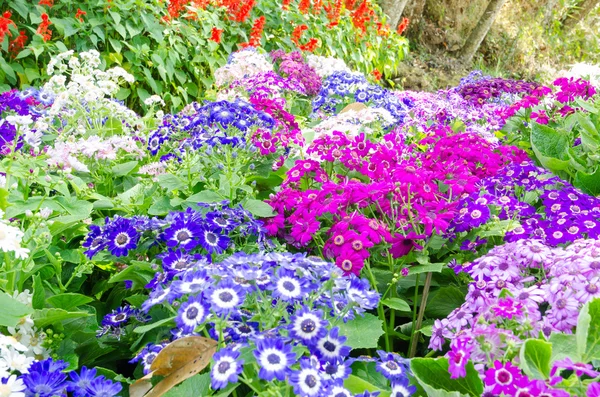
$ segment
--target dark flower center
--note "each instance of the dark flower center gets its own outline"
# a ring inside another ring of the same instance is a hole
[[[328,351],[330,352],[334,352],[336,350],[336,346],[333,342],[329,341],[327,341],[323,344],[323,348]]]
[[[211,232],[207,232],[205,236],[207,242],[211,245],[215,245],[218,240],[218,239],[217,235]]]
[[[127,243],[129,238],[128,239],[128,235],[124,233],[119,233],[115,239],[117,244],[119,245],[123,245]]]
[[[498,372],[497,376],[497,380],[499,384],[508,384],[511,382],[512,378],[511,374],[507,371],[506,370],[502,370]]]
[[[301,321],[301,328],[304,333],[311,333],[315,331],[316,327],[315,321],[308,319]]]
[[[311,374],[307,376],[305,380],[305,384],[311,388],[315,388],[317,385],[317,380],[315,376]]]
[[[267,360],[269,363],[275,365],[275,364],[279,364],[281,360],[279,356],[279,355],[273,353],[268,355]]]
[[[174,265],[174,268],[178,269],[182,269],[186,268],[188,264],[187,261],[183,260],[179,260],[181,261],[177,261]]]
[[[190,235],[187,231],[183,230],[181,231],[179,231],[176,236],[176,239],[180,242],[186,241],[190,239]]]
[[[231,366],[229,362],[225,361],[221,361],[218,365],[217,369],[219,373],[223,374],[227,372],[230,368]]]
[[[387,361],[385,365],[388,369],[394,371],[398,369],[398,365],[393,361]]]
[[[156,356],[156,354],[155,353],[151,353],[146,356],[145,361],[147,364],[151,364],[154,360]]]
[[[294,284],[292,282],[288,281],[284,281],[283,286],[284,289],[291,292],[295,290],[296,288]]]
[[[118,314],[114,317],[115,322],[116,321],[121,321],[126,319],[127,317],[127,315],[123,313],[120,313]]]
[[[239,333],[246,334],[251,334],[253,330],[250,326],[246,325],[242,325],[237,328]]]
[[[230,302],[233,300],[233,296],[230,292],[226,291],[222,292],[219,295],[220,300],[224,302]]]
[[[567,305],[567,303],[565,299],[558,299],[556,303],[556,307],[560,309],[564,309]]]
[[[186,315],[189,320],[193,320],[197,317],[199,312],[197,308],[195,307],[189,307],[187,310]]]
[[[586,291],[591,294],[594,294],[598,292],[599,288],[596,284],[590,284],[586,287]]]

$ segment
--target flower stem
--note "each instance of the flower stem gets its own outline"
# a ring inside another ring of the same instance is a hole
[[[424,287],[422,295],[421,303],[416,324],[413,322],[413,331],[411,341],[411,349],[409,353],[409,358],[414,357],[416,353],[418,336],[419,336],[420,332],[418,331],[421,327],[425,309],[427,304],[427,300],[432,278],[432,272],[428,272],[426,278]]]

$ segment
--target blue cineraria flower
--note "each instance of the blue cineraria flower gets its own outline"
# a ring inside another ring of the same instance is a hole
[[[363,393],[355,395],[355,397],[377,397],[380,393],[379,391],[369,392],[371,391],[364,391]]]
[[[334,363],[346,357],[351,352],[351,348],[343,344],[348,339],[344,336],[339,334],[339,327],[334,327],[324,336],[317,341],[315,345],[311,347],[311,352],[324,361],[328,361]]]
[[[271,381],[276,378],[281,381],[284,381],[289,371],[289,367],[296,362],[296,355],[292,350],[292,346],[285,343],[282,338],[275,337],[275,338],[256,339],[256,348],[253,353],[260,368],[258,376],[262,379],[267,381]]]
[[[403,377],[392,382],[392,386],[391,397],[408,397],[413,395],[417,390],[415,386],[409,384],[409,380],[407,377]]]
[[[277,275],[272,285],[272,296],[288,302],[301,301],[306,295],[306,280],[298,278],[296,274],[292,271],[281,268],[278,268]]]
[[[164,347],[167,344],[149,344],[141,350],[133,359],[128,362],[132,363],[132,364],[140,362],[143,367],[143,371],[145,375],[149,373],[151,365],[154,360],[158,354]]]
[[[81,397],[86,396],[86,389],[92,382],[96,377],[97,372],[95,368],[89,369],[83,365],[79,374],[75,371],[71,371],[69,374],[71,381],[67,382],[67,390],[74,393],[74,397]]]
[[[290,374],[289,381],[293,388],[296,395],[303,397],[310,397],[319,396],[326,383],[326,381],[322,379],[321,375],[318,369],[311,365],[311,360],[304,358],[300,360],[300,370],[294,371]]]
[[[104,234],[100,226],[94,225],[90,225],[90,231],[86,237],[85,241],[83,242],[82,246],[88,249],[84,252],[87,257],[91,259],[96,253],[102,250],[106,247],[108,243],[104,238]]]
[[[168,300],[172,295],[173,291],[172,291],[170,286],[165,287],[158,285],[150,294],[148,299],[142,304],[142,310],[148,312],[151,307],[164,302]]]
[[[199,242],[202,247],[207,250],[209,254],[215,253],[220,254],[228,248],[230,240],[228,236],[221,234],[217,231],[208,228],[204,228],[202,232],[199,237]]]
[[[302,309],[296,311],[296,312],[290,319],[289,332],[290,330],[290,337],[298,339],[308,345],[315,343],[320,338],[324,336],[327,332],[326,326],[329,325],[327,321],[323,320],[323,312],[319,310],[312,311],[305,307],[300,308]]]
[[[204,232],[198,214],[191,214],[188,207],[188,212],[173,214],[174,222],[164,232],[163,238],[166,242],[167,246],[172,247],[179,247],[189,251],[201,243],[199,239]]]
[[[28,369],[28,373],[23,375],[22,379],[27,389],[26,392],[27,396],[45,397],[66,396],[66,386],[65,384],[66,376],[62,371],[68,367],[68,364],[62,361],[55,362],[51,359],[44,360],[32,363]]]
[[[236,341],[246,341],[257,333],[259,329],[259,322],[247,322],[233,321],[229,323],[230,327],[229,328],[232,339]]]
[[[185,332],[193,332],[197,326],[204,322],[210,314],[210,307],[204,300],[200,294],[189,298],[187,302],[183,303],[180,307],[175,321],[176,321],[177,326]]]
[[[394,381],[406,377],[408,370],[408,361],[397,354],[393,353],[389,353],[379,350],[377,352],[382,361],[376,363],[376,370],[386,377],[388,379]]]
[[[94,379],[90,385],[86,389],[87,394],[84,395],[87,397],[112,397],[116,396],[120,393],[122,389],[122,385],[118,382],[114,382],[103,377],[99,377]]]
[[[352,372],[351,365],[357,360],[349,358],[351,359],[341,359],[337,361],[330,362],[328,361],[322,364],[323,377],[327,379],[335,380],[348,378]]]
[[[171,289],[173,294],[176,299],[186,294],[194,294],[205,290],[213,284],[213,280],[204,269],[193,271],[191,270],[186,272],[180,280],[175,280],[171,285]]]
[[[347,390],[343,385],[343,381],[337,381],[329,384],[327,388],[323,391],[323,397],[354,397],[354,395]]]
[[[223,279],[218,284],[207,291],[205,296],[210,300],[212,309],[216,314],[223,315],[232,314],[236,312],[243,303],[245,298],[245,293],[241,287],[233,282],[231,279]]]
[[[115,309],[110,313],[104,316],[102,323],[103,326],[108,326],[119,327],[126,324],[130,318],[135,316],[136,310],[132,308],[128,305]]]
[[[376,291],[371,290],[369,281],[355,276],[350,276],[350,283],[346,290],[347,292],[348,299],[358,304],[363,309],[370,310],[376,308],[379,302],[380,296]]]
[[[243,370],[244,360],[239,359],[240,354],[239,350],[235,350],[231,347],[227,347],[217,352],[213,357],[214,363],[211,369],[210,375],[211,377],[211,387],[215,390],[226,387],[228,383],[234,383],[238,381],[238,376]]]
[[[205,257],[202,255],[191,255],[181,250],[170,250],[156,256],[162,260],[163,271],[174,275],[186,270],[198,264],[203,264],[207,262]]]
[[[116,217],[111,222],[107,222],[106,231],[108,235],[108,248],[112,255],[119,257],[128,255],[129,250],[137,249],[137,243],[139,239],[139,235],[136,229],[132,226],[132,222],[128,218]]]

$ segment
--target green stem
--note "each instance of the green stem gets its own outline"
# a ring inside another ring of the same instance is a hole
[[[420,273],[417,273],[416,276],[415,285],[415,289],[413,301],[413,314],[412,323],[411,338],[409,344],[409,349],[408,353],[410,354],[410,351],[412,351],[412,347],[415,330],[415,325],[417,317],[417,306],[418,294],[420,279]]]
[[[409,353],[409,358],[415,357],[417,346],[417,342],[420,332],[418,331],[421,327],[425,309],[427,305],[427,300],[432,278],[432,272],[428,272],[426,278],[424,287],[416,325],[413,322],[413,334],[411,342],[411,350]]]
[[[390,336],[388,330],[387,322],[385,316],[385,312],[380,302],[377,309],[380,320],[382,320],[385,334],[385,345],[387,351],[391,351],[390,348],[391,344],[390,343]],[[369,261],[367,260],[365,263],[365,267],[367,271],[372,287],[379,294],[376,281],[371,270]]]

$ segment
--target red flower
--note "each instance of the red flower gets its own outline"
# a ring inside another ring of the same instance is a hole
[[[250,36],[249,43],[240,43],[240,47],[243,48],[251,46],[252,47],[259,47],[261,43],[262,34],[263,30],[266,20],[265,16],[262,16],[254,21]]]
[[[9,30],[9,28],[11,24],[15,26],[14,22],[10,19],[12,15],[9,11],[7,11],[3,13],[2,17],[0,17],[0,42],[1,44],[4,39],[5,34],[6,35],[11,36],[11,34]]]
[[[44,41],[48,41],[51,39],[52,35],[52,31],[47,28],[53,23],[49,20],[48,14],[44,13],[41,16],[42,21],[38,27],[37,32],[37,33],[41,35]]]
[[[82,16],[86,15],[87,13],[78,8],[78,9],[75,15],[75,19],[77,19],[81,22],[83,22],[83,20]]]
[[[288,10],[289,8],[289,6],[291,2],[291,0],[283,0],[282,3],[282,9],[284,10]]]
[[[382,76],[382,73],[378,70],[376,69],[372,71],[372,75],[373,75],[376,81],[377,81],[381,80]]]
[[[52,8],[54,5],[54,0],[40,0],[38,4],[38,5],[45,6],[49,6],[47,7]]]
[[[255,4],[255,0],[248,0],[243,4],[241,6],[237,14],[235,15],[234,20],[238,22],[244,22],[249,16]]]
[[[215,27],[213,27],[211,31],[211,36],[210,40],[215,41],[213,42],[220,43],[221,41],[221,37],[223,30],[224,29],[219,29]]]
[[[291,40],[297,45],[300,50],[306,51],[313,52],[316,48],[318,44],[318,40],[316,38],[312,38],[305,44],[300,44],[300,38],[305,30],[308,30],[308,26],[303,24],[297,26],[292,33]]]
[[[9,43],[9,51],[12,55],[14,57],[22,50],[27,42],[28,37],[27,36],[25,31],[20,31],[20,35],[14,39],[14,40]]]
[[[311,0],[301,0],[299,6],[299,11],[303,14],[307,14],[309,10],[311,2],[309,1]]]
[[[342,2],[344,0],[335,0],[335,3],[332,5],[325,6],[325,9],[327,13],[328,18],[330,22],[329,26],[331,27],[335,26],[339,23],[339,19],[341,14]]]
[[[167,5],[168,16],[163,17],[163,19],[168,20],[170,19],[179,17],[181,13],[185,8],[185,6],[191,1],[189,0],[170,0],[168,6]]]
[[[401,22],[398,26],[397,29],[397,33],[401,35],[406,29],[408,27],[409,23],[410,22],[408,18],[403,18]]]

